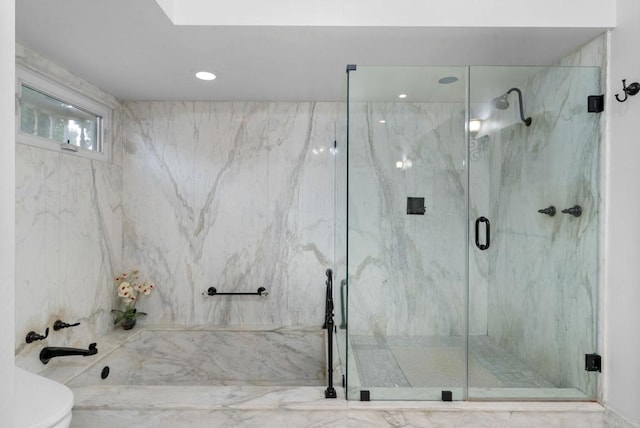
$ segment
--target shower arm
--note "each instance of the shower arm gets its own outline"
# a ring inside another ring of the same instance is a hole
[[[524,117],[523,104],[523,99],[521,90],[515,87],[510,89],[506,92],[506,96],[507,95],[514,91],[517,92],[519,99],[519,110],[521,119],[525,124],[527,127],[531,125],[532,120],[531,117],[526,118]]]

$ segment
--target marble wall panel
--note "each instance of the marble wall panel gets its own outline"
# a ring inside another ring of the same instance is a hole
[[[349,332],[357,334],[419,334],[464,335],[466,278],[466,184],[464,130],[464,106],[459,104],[381,103],[352,103],[350,107],[349,214]],[[424,216],[406,215],[407,196],[425,197],[426,212]],[[486,319],[476,322],[480,329],[486,331]],[[385,118],[386,124],[380,124],[378,118]]]
[[[112,281],[113,269],[120,263],[121,241],[121,168],[105,162],[89,160],[21,144],[16,144],[16,357],[18,365],[37,372],[43,368],[37,356],[42,346],[57,346],[86,347],[112,328],[110,310],[114,303],[115,289]],[[48,339],[30,344],[25,343],[26,333],[32,330],[42,334],[47,326],[51,329]],[[80,326],[56,332],[51,327],[57,318],[70,323],[81,322]]]
[[[554,67],[542,71],[521,85],[525,99],[525,113],[534,119],[531,127],[504,118],[510,111],[499,112],[498,121],[505,121],[491,137],[491,176],[490,197],[492,201],[493,251],[489,256],[489,335],[508,350],[560,387],[576,387],[590,395],[595,395],[596,376],[584,373],[584,354],[596,351],[598,270],[599,148],[599,117],[586,111],[586,97],[600,92],[599,68]],[[559,212],[577,204],[582,207],[582,216],[575,217]],[[540,215],[537,210],[554,204],[559,213],[554,217]]]
[[[158,285],[158,291],[140,305],[152,321],[192,324],[316,325],[324,321],[324,270],[340,258],[335,249],[335,212],[345,208],[335,201],[337,185],[345,179],[330,148],[341,137],[344,103],[270,103],[134,102],[121,109],[108,95],[103,99],[115,106],[112,163],[80,159],[18,144],[16,151],[16,351],[20,365],[40,371],[37,353],[42,345],[84,346],[111,326],[109,311],[116,301],[112,278],[114,269],[135,267]],[[583,80],[570,69],[556,69],[525,82],[526,110],[535,120],[529,133],[516,121],[496,117],[500,130],[477,142],[479,159],[470,158],[472,170],[476,168],[471,191],[483,197],[470,201],[471,219],[498,206],[491,214],[496,252],[490,256],[471,256],[470,270],[477,273],[478,283],[471,285],[470,333],[490,335],[517,354],[535,357],[563,384],[575,384],[583,351],[594,344],[588,333],[569,333],[577,323],[595,322],[594,264],[577,271],[565,268],[591,257],[597,241],[598,188],[593,186],[598,160],[592,156],[597,128],[577,114],[584,105],[584,91],[599,91],[599,86],[583,87]],[[464,106],[455,104],[374,103],[353,106],[350,162],[350,327],[357,333],[460,335],[464,333],[466,236]],[[40,331],[59,317],[83,321],[82,327],[62,332],[35,346],[23,344],[27,330]],[[553,199],[559,209],[580,202],[586,211],[580,219],[559,216],[553,226],[535,211]],[[204,297],[200,294],[211,285],[222,291],[252,291],[264,285],[270,293],[268,297]],[[426,196],[427,216],[406,216],[406,196]],[[48,67],[41,57],[19,51],[20,60],[36,70]],[[552,355],[539,353],[552,343],[572,343],[570,351],[558,346]],[[568,62],[599,58],[589,48]],[[396,169],[396,161],[411,160],[411,168]],[[498,284],[489,290],[489,279]]]
[[[100,344],[100,336],[112,329],[111,309],[115,303],[114,269],[120,269],[122,245],[122,190],[120,105],[115,98],[36,53],[20,45],[16,45],[16,63],[113,109],[112,128],[107,130],[107,144],[111,144],[111,160],[107,162],[91,160],[53,150],[47,150],[19,143],[15,145],[16,253],[16,299],[15,348],[17,365],[37,373],[44,367],[37,357],[42,346],[66,346],[86,348],[91,341]],[[50,327],[50,335],[46,340],[29,344],[24,343],[27,332],[44,333],[46,327]],[[71,323],[80,322],[80,326],[54,332],[51,325],[58,319]]]
[[[324,322],[324,272],[333,262],[333,182],[334,160],[330,149],[335,139],[339,105],[329,103],[207,102],[137,102],[125,104],[124,205],[124,263],[139,268],[158,284],[158,292],[141,305],[152,320],[184,324],[249,325],[315,325]],[[255,296],[203,297],[201,293],[211,286],[220,291],[254,291],[261,286],[267,288],[269,295],[266,299]]]

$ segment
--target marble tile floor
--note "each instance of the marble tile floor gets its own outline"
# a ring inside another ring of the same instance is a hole
[[[74,394],[75,402],[71,427],[101,428],[106,427],[190,427],[436,427],[530,427],[534,426],[559,427],[604,427],[604,408],[596,402],[417,402],[413,401],[375,402],[346,401],[343,388],[336,382],[337,399],[324,399],[325,386],[261,385],[165,385],[158,382],[154,385],[116,385],[100,384],[80,385],[69,382]],[[122,339],[126,343],[144,338],[146,333],[142,331],[131,337],[118,332],[103,341],[101,351],[105,357],[116,354],[121,349]],[[58,367],[57,379],[65,379],[78,363],[69,359],[66,366]]]
[[[342,389],[338,389],[338,399],[324,399],[324,389],[319,387],[276,388],[272,387],[174,387],[173,391],[160,387],[133,387],[123,390],[113,386],[106,386],[100,391],[84,394],[81,388],[75,389],[76,399],[71,426],[75,428],[130,427],[191,427],[369,427],[504,427],[527,428],[535,426],[581,428],[604,427],[604,408],[597,403],[577,402],[506,403],[502,402],[486,403],[460,402],[371,402],[345,401]],[[108,407],[104,405],[104,395],[112,396]],[[145,397],[145,401],[134,398]]]

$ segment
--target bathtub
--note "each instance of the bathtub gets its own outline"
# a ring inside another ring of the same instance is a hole
[[[87,358],[80,357],[61,361],[51,377],[59,379],[65,378],[74,395],[72,428],[99,428],[133,426],[144,428],[207,427],[249,426],[254,427],[307,426],[398,426],[399,422],[422,426],[434,420],[448,426],[494,426],[518,419],[517,427],[544,425],[549,427],[574,426],[597,427],[603,424],[603,408],[597,403],[569,402],[565,403],[371,402],[346,401],[341,383],[342,373],[339,364],[334,367],[334,383],[338,396],[337,401],[323,398],[326,387],[326,331],[317,327],[306,329],[238,329],[202,327],[190,328],[147,327],[130,332],[118,331],[98,341],[99,353],[89,366],[78,369],[78,364],[86,364]],[[109,366],[108,375],[103,379],[104,368]],[[334,341],[334,355],[338,355],[336,341]]]
[[[173,330],[145,329],[140,331],[68,383],[69,387],[95,385],[191,385],[195,386],[222,385],[316,386],[326,385],[326,374],[324,330],[318,328],[313,330]]]
[[[319,327],[307,328],[223,328],[201,327],[180,328],[157,326],[137,329],[133,334],[119,331],[106,338],[96,359],[72,375],[67,375],[65,381],[76,397],[76,408],[101,409],[170,408],[174,409],[224,406],[258,397],[292,395],[307,401],[321,400],[327,384],[326,331]],[[334,386],[338,386],[343,378],[339,367],[334,367]]]

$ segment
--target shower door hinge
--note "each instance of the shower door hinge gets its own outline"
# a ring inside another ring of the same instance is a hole
[[[596,371],[601,372],[602,366],[601,367],[602,362],[601,361],[602,359],[600,355],[594,353],[592,354],[585,354],[585,370],[588,371]]]
[[[603,111],[604,111],[604,95],[592,95],[588,96],[588,112],[593,113],[599,113]]]

